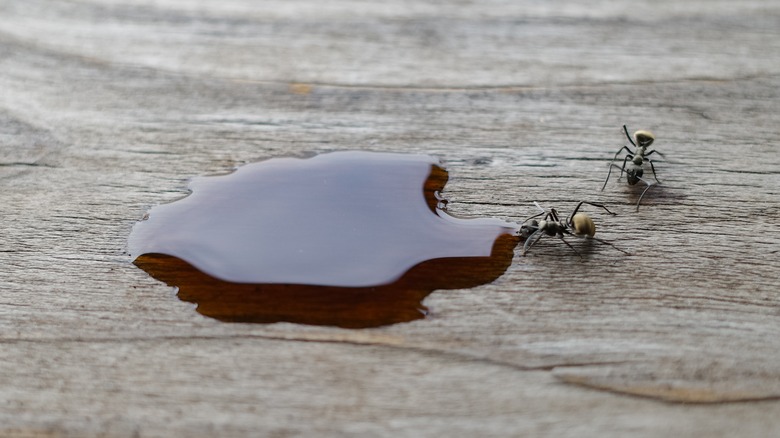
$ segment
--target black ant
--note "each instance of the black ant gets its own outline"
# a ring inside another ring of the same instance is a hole
[[[519,233],[526,239],[523,248],[523,255],[545,235],[558,237],[582,259],[582,255],[570,244],[564,239],[564,235],[571,235],[579,237],[588,237],[614,248],[626,254],[629,253],[604,240],[594,237],[596,229],[594,222],[586,213],[577,213],[583,203],[602,208],[610,214],[615,215],[604,205],[581,200],[566,221],[561,220],[556,209],[552,208],[548,211],[535,202],[534,203],[542,212],[523,220]],[[535,218],[544,215],[543,219],[538,222]]]
[[[625,170],[628,185],[634,185],[640,181],[644,182],[647,186],[642,193],[637,201],[636,210],[638,211],[641,200],[652,184],[643,178],[643,164],[646,160],[650,165],[655,181],[660,184],[655,171],[653,163],[648,157],[654,153],[664,157],[663,154],[655,150],[647,152],[647,148],[654,142],[655,137],[650,131],[644,130],[638,130],[633,134],[634,140],[629,134],[626,125],[623,125],[623,129],[629,141],[636,149],[634,153],[625,145],[618,150],[610,163],[608,175],[601,190],[603,191],[609,179],[613,167],[618,167],[614,162],[618,155],[625,150],[627,153],[624,158],[621,170],[621,178]]]

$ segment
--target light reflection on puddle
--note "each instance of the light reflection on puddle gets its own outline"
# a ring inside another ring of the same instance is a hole
[[[196,303],[199,313],[225,321],[269,323],[281,321],[347,327],[372,327],[424,318],[425,308],[421,302],[432,290],[469,288],[487,283],[501,276],[511,262],[517,239],[514,225],[495,219],[457,219],[440,210],[440,195],[448,176],[435,158],[427,156],[352,151],[328,153],[305,159],[277,158],[244,166],[229,175],[197,178],[190,184],[191,194],[180,200],[153,208],[145,221],[138,222],[130,235],[129,248],[135,264],[155,278],[177,288],[179,299]]]

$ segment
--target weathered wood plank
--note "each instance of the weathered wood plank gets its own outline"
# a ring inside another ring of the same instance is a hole
[[[380,435],[440,436],[445,434],[653,436],[661,423],[672,434],[764,436],[777,429],[780,393],[778,272],[780,159],[777,153],[780,74],[780,8],[772,3],[589,2],[581,6],[496,1],[474,4],[423,2],[226,2],[198,4],[171,0],[130,5],[106,0],[66,3],[44,1],[0,2],[0,289],[0,435],[30,436]],[[602,237],[633,253],[629,258],[606,246],[572,242],[585,256],[584,262],[554,238],[542,241],[491,284],[469,290],[433,292],[424,303],[433,311],[426,320],[363,331],[281,324],[225,324],[199,316],[171,290],[132,265],[124,247],[132,224],[151,206],[185,196],[187,179],[270,157],[353,149],[434,154],[451,172],[445,192],[451,214],[520,220],[535,213],[533,200],[568,211],[581,199],[607,203],[619,216],[592,211]],[[656,133],[656,148],[668,157],[655,163],[662,184],[649,190],[638,213],[633,210],[639,191],[613,179],[601,193],[607,162],[624,142],[623,125]],[[704,402],[707,407],[667,402]]]

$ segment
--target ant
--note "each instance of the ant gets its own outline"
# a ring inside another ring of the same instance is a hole
[[[541,212],[524,220],[519,232],[526,239],[523,248],[523,255],[545,235],[558,237],[582,259],[582,255],[570,244],[564,239],[564,235],[571,235],[579,237],[588,237],[614,248],[628,255],[629,253],[604,240],[594,237],[596,229],[594,222],[586,213],[577,213],[583,203],[602,208],[611,215],[617,215],[602,204],[580,201],[566,221],[560,219],[558,212],[555,208],[545,209],[536,202],[533,203],[541,210]],[[538,222],[535,218],[544,215],[543,219]]]
[[[628,185],[634,185],[640,181],[644,182],[647,186],[640,196],[637,202],[636,209],[638,211],[641,200],[652,184],[643,178],[643,164],[646,160],[650,165],[655,181],[660,184],[655,171],[653,163],[647,156],[656,153],[664,158],[663,154],[655,150],[647,152],[647,148],[654,142],[655,138],[651,132],[646,130],[639,130],[634,132],[633,139],[629,134],[626,125],[623,125],[623,129],[629,141],[636,149],[634,153],[625,145],[618,150],[610,163],[608,175],[601,190],[603,191],[609,179],[613,167],[618,167],[614,162],[618,155],[625,150],[627,153],[624,158],[621,170],[621,176],[626,173]]]

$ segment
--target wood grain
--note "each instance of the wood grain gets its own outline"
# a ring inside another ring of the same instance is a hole
[[[355,1],[217,2],[85,0],[72,2],[0,2],[0,273],[0,436],[288,436],[599,435],[768,436],[780,427],[780,383],[778,321],[780,139],[780,8],[772,2],[587,2],[576,5],[553,2],[361,2]],[[533,201],[568,212],[580,199],[606,203],[618,217],[591,210],[601,236],[633,255],[573,240],[585,261],[556,239],[544,239],[489,286],[431,293],[423,303],[432,311],[427,319],[363,331],[282,323],[266,325],[224,323],[201,316],[172,289],[135,267],[124,249],[130,229],[149,207],[186,196],[186,181],[194,176],[224,173],[241,164],[277,156],[304,156],[334,150],[367,150],[432,154],[441,158],[451,177],[445,190],[450,213],[466,217],[489,216],[518,222],[536,212]],[[655,147],[668,158],[654,162],[661,184],[649,190],[638,213],[633,208],[640,190],[614,179],[600,192],[610,158],[625,142],[621,125],[655,132]]]

